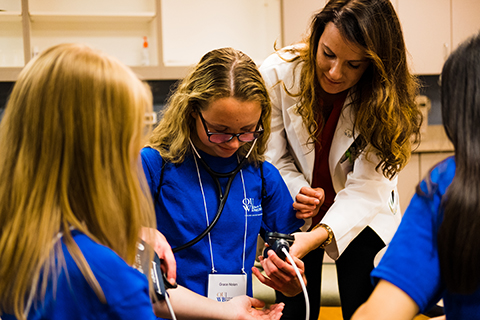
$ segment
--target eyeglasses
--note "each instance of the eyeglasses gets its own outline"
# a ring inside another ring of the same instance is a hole
[[[250,142],[255,140],[263,134],[264,130],[263,128],[257,130],[252,132],[234,133],[222,133],[210,132],[207,127],[205,120],[200,112],[198,112],[207,136],[210,142],[218,144],[228,142],[232,140],[235,136],[241,142]],[[256,128],[262,127],[260,120]]]

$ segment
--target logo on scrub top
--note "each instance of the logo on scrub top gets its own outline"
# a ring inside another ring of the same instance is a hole
[[[217,292],[216,300],[219,302],[227,302],[233,298],[233,297],[230,296],[229,297],[227,292]]]
[[[255,205],[254,202],[254,198],[244,198],[242,202],[243,204],[244,209],[249,213],[260,213],[262,212],[262,208],[261,205]]]

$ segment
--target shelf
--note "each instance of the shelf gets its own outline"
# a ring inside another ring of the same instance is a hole
[[[147,12],[156,12],[156,0],[77,0],[22,0],[28,2],[29,10],[30,12],[41,13],[51,13],[55,15],[60,14],[67,13],[83,15],[99,14],[122,13],[120,14],[129,15],[130,13]],[[19,1],[17,0],[9,0],[12,1]]]
[[[21,12],[11,11],[0,11],[0,22],[21,22],[22,18],[22,16]]]
[[[19,13],[7,12],[0,12],[0,68],[18,67],[22,67],[24,64],[24,46],[22,28],[22,17],[17,14]]]
[[[140,22],[147,23],[152,21],[156,16],[155,12],[143,12],[130,14],[118,13],[100,14],[96,13],[82,14],[64,13],[42,12],[30,12],[30,20],[33,22],[79,22],[77,23],[86,22],[98,22],[107,23],[116,22],[114,23],[123,22],[129,23],[134,22]]]
[[[412,150],[413,153],[430,153],[453,152],[454,150],[453,145],[446,135],[443,125],[429,125],[426,132],[422,134],[421,138],[421,142],[417,149]]]
[[[149,80],[177,80],[183,76],[186,76],[189,70],[189,67],[164,68],[156,66],[137,66],[135,67],[130,67],[135,74],[142,80],[146,81]],[[16,81],[19,75],[23,68],[21,67],[2,67],[0,70],[0,82],[12,82]]]
[[[3,82],[13,82],[17,80],[18,76],[23,68],[24,67],[1,67],[0,70],[0,81]]]
[[[145,81],[150,80],[177,80],[187,75],[190,67],[174,67],[164,68],[157,66],[133,66],[135,67],[130,67],[132,70],[140,79]],[[0,82],[13,82],[17,80],[18,76],[23,68],[21,67],[0,67]]]
[[[143,37],[147,37],[149,45],[150,66],[158,65],[156,13],[120,14],[97,14],[92,16],[81,14],[51,14],[45,12],[41,14],[31,14],[30,43],[31,48],[35,48],[40,52],[49,47],[62,43],[85,43],[106,53],[116,57],[125,64],[129,66],[142,66]]]
[[[142,80],[177,80],[185,77],[190,69],[190,67],[171,67],[149,66],[135,66],[131,68],[136,75]]]

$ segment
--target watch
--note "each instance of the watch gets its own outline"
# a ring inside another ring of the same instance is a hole
[[[328,235],[327,239],[318,247],[322,249],[323,249],[330,244],[333,240],[333,232],[331,228],[327,225],[322,223],[318,223],[311,231],[321,227],[327,231]]]

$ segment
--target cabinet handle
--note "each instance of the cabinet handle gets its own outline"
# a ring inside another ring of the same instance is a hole
[[[444,43],[443,45],[444,49],[444,61],[446,61],[450,53],[449,46],[449,44],[448,43]]]

